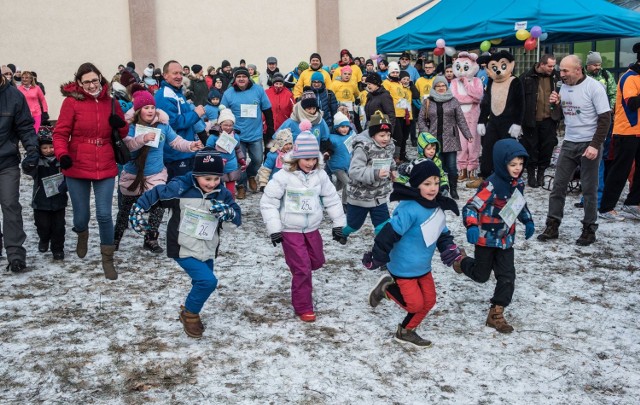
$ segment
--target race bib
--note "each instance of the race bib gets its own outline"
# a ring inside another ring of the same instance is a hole
[[[202,210],[186,207],[179,226],[179,231],[191,237],[202,240],[213,240],[218,221],[213,214]]]
[[[240,117],[245,118],[257,118],[257,105],[251,104],[241,104],[240,109]]]
[[[437,241],[440,236],[446,225],[446,218],[444,212],[439,208],[437,208],[433,215],[430,216],[426,221],[421,224],[421,230],[424,242],[427,247],[430,246]]]
[[[356,135],[355,134],[350,136],[344,141],[344,144],[350,155],[353,151],[353,142]]]
[[[285,212],[289,213],[312,214],[318,210],[318,198],[316,194],[313,190],[305,189],[287,189],[285,195]]]
[[[380,169],[390,170],[392,160],[393,159],[390,158],[386,159],[372,159],[372,165],[373,169],[382,170]]]
[[[55,174],[41,179],[42,181],[46,197],[51,197],[56,195],[60,193],[59,188],[64,180],[64,176],[60,173]]]
[[[219,137],[216,143],[217,147],[223,150],[227,153],[231,153],[235,148],[238,143],[238,141],[232,136],[226,133],[222,133]]]
[[[499,213],[500,216],[508,227],[511,227],[526,204],[526,200],[520,191],[516,189],[509,200],[502,209]]]
[[[150,127],[136,124],[135,129],[135,136],[142,135],[152,132],[156,135],[154,140],[145,143],[145,145],[157,148],[161,140],[162,132],[160,128]]]

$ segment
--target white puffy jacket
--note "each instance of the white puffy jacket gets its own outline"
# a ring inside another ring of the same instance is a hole
[[[318,229],[323,218],[323,207],[333,222],[333,227],[342,227],[346,225],[346,219],[343,209],[341,199],[325,171],[321,167],[306,174],[300,170],[290,172],[286,166],[282,170],[278,171],[267,184],[260,202],[261,213],[269,235],[279,232],[290,232],[307,233]],[[287,189],[292,190],[306,189],[314,191],[316,209],[311,213],[287,212],[285,208],[285,198]]]

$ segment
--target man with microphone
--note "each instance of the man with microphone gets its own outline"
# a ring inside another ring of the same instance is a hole
[[[559,91],[561,83],[559,72],[555,69],[556,59],[553,55],[545,54],[530,70],[520,76],[524,89],[525,106],[522,126],[523,134],[520,141],[529,155],[526,168],[528,185],[533,188],[543,186],[545,169],[549,166],[554,148],[558,143],[556,130],[558,123],[562,116],[561,110],[549,103],[549,98],[552,91]]]

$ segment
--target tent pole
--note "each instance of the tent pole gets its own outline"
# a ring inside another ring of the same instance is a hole
[[[540,57],[541,57],[540,53],[541,51],[540,40],[538,40],[537,43],[537,58],[536,62],[539,61],[540,61]]]

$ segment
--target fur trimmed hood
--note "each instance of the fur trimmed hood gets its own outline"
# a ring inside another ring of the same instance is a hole
[[[65,97],[71,97],[77,100],[82,101],[92,96],[85,92],[83,88],[73,81],[64,83],[60,86],[61,94]],[[107,83],[103,80],[102,84],[102,89],[100,93],[97,98],[102,98],[109,95],[109,87]]]

